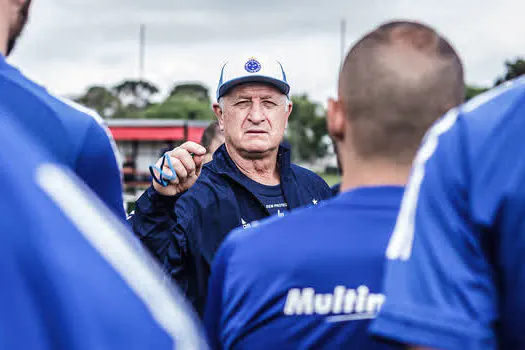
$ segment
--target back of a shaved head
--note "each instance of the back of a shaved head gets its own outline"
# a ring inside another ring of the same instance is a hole
[[[357,154],[363,159],[382,158],[401,164],[410,164],[415,155],[424,134],[431,124],[449,109],[463,102],[465,88],[461,61],[452,46],[442,37],[429,27],[415,22],[391,22],[381,26],[361,39],[351,50],[345,60],[339,78],[339,96],[346,114],[351,122],[351,137]]]

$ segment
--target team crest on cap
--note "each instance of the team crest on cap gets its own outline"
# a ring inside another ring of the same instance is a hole
[[[256,59],[252,57],[246,62],[245,66],[245,70],[250,73],[255,73],[261,70],[261,65]]]

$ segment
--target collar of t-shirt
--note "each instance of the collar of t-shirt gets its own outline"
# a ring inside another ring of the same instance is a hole
[[[266,208],[271,215],[283,216],[288,209],[288,205],[284,197],[283,192],[281,185],[270,186],[261,184],[251,179],[246,176],[244,183],[250,192],[253,193]]]

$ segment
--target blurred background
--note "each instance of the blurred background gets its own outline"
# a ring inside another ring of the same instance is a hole
[[[395,19],[419,20],[434,27],[451,41],[463,59],[466,71],[466,95],[470,98],[497,84],[525,73],[525,1],[514,0],[484,1],[371,0],[365,1],[330,0],[258,1],[230,0],[188,1],[134,0],[39,0],[33,2],[30,22],[10,61],[54,94],[70,98],[98,112],[105,120],[117,143],[125,175],[125,191],[131,201],[149,184],[148,166],[156,160],[164,149],[174,147],[186,140],[199,141],[204,129],[214,118],[211,108],[222,64],[230,57],[249,57],[260,53],[278,58],[284,66],[291,85],[294,108],[285,138],[292,144],[294,160],[318,172],[331,184],[338,182],[337,161],[326,130],[324,117],[327,98],[336,95],[336,80],[341,59],[356,39],[385,21]]]

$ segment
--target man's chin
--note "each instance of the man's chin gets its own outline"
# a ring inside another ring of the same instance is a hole
[[[242,152],[240,152],[243,156],[244,157],[248,159],[262,159],[271,155],[273,151],[274,151],[278,148],[276,147],[262,146],[256,147],[258,146],[250,145],[252,146],[245,147],[240,150]]]

